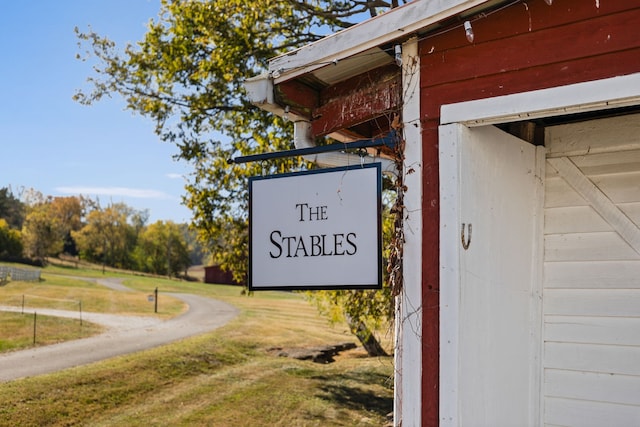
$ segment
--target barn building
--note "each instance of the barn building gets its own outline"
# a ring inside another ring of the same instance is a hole
[[[241,285],[243,285],[234,280],[232,271],[224,270],[218,265],[204,266],[204,283],[213,284]]]
[[[640,1],[622,0],[417,0],[270,61],[269,74],[247,82],[248,92],[258,106],[296,122],[296,145],[313,144],[314,137],[329,136],[346,143],[388,134],[395,114],[401,117],[404,150],[401,157],[404,191],[404,284],[398,302],[396,349],[395,426],[626,426],[640,425],[640,36]],[[335,158],[315,160],[335,165],[342,160]],[[388,164],[397,159],[374,152]]]

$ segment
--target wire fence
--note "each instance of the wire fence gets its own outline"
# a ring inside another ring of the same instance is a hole
[[[0,266],[0,283],[4,284],[10,281],[41,281],[41,269],[28,269],[16,267],[8,266]]]

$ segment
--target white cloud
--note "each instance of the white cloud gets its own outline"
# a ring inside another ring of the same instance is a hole
[[[171,179],[178,179],[183,178],[183,175],[178,173],[168,173],[166,176]]]
[[[71,186],[69,187],[57,187],[56,190],[62,193],[69,194],[80,194],[90,196],[113,196],[137,198],[152,199],[169,199],[173,197],[161,191],[149,189],[141,189],[122,187],[93,187]]]

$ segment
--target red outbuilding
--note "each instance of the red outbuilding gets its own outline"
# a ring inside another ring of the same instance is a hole
[[[404,196],[403,286],[397,302],[395,424],[405,426],[535,426],[540,425],[621,426],[640,425],[640,86],[640,2],[631,0],[417,0],[270,61],[269,74],[246,83],[253,103],[296,122],[296,146],[312,146],[315,137],[329,136],[345,143],[387,135],[396,116],[401,119],[401,155],[387,150],[372,151],[367,161],[382,161],[389,172],[398,163]],[[355,162],[344,153],[312,157],[321,165]]]

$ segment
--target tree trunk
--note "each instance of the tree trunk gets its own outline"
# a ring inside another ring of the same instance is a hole
[[[352,333],[357,337],[370,357],[387,356],[388,355],[376,338],[373,333],[362,320],[348,318],[349,325]]]

